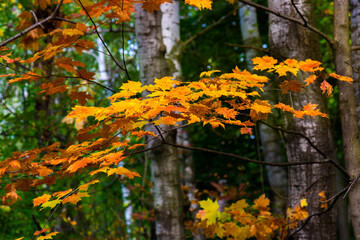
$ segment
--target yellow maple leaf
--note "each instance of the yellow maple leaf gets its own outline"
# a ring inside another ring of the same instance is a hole
[[[305,207],[308,206],[307,200],[305,199],[301,199],[300,204],[301,207]]]
[[[61,203],[61,200],[60,199],[56,199],[56,200],[49,201],[44,203],[41,205],[41,209],[39,210],[42,210],[48,207],[53,208],[57,205]]]
[[[269,207],[270,200],[264,196],[266,195],[264,194],[262,194],[258,199],[254,200],[254,204],[253,208],[258,210],[261,211],[268,211],[269,209],[268,205]]]
[[[212,9],[211,4],[213,3],[209,0],[185,0],[185,4],[186,3],[190,5],[195,6],[200,9],[204,9],[207,8],[211,10]]]
[[[201,219],[202,220],[206,220],[207,226],[208,226],[215,223],[216,221],[220,216],[220,212],[218,211],[219,207],[218,203],[215,199],[214,203],[209,197],[208,199],[203,201],[199,201],[200,207],[204,209],[199,215]],[[197,216],[198,218],[198,215]]]
[[[211,71],[206,71],[201,73],[200,76],[201,77],[206,76],[210,77],[212,73],[217,72],[222,72],[219,70],[213,70]]]
[[[34,199],[33,200],[34,207],[42,204],[48,201],[51,197],[51,195],[49,194],[43,194],[43,195]]]
[[[44,240],[53,239],[51,238],[59,233],[60,232],[54,232],[47,234],[48,235],[38,237],[37,239],[40,240]]]
[[[77,193],[72,195],[65,198],[62,202],[63,204],[68,203],[76,204],[82,199],[80,198],[86,197],[90,197],[87,192],[79,192]]]

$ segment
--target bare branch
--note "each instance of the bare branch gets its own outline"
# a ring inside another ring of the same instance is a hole
[[[127,75],[128,79],[131,79],[127,70],[123,67],[118,62],[112,54],[108,48],[106,44],[98,31],[97,27],[91,16],[90,16],[88,12],[82,3],[81,0],[77,1],[80,3],[81,7],[85,12],[88,17],[92,23],[98,36],[102,43],[105,48],[109,54],[111,58],[115,63],[121,70],[125,71],[126,75]]]
[[[261,121],[259,122],[266,125],[268,125],[267,126],[289,134],[297,135],[303,137],[309,144],[312,148],[313,148],[325,159],[349,178],[350,178],[350,176],[346,170],[338,163],[335,161],[331,159],[323,152],[317,147],[314,144],[307,136],[299,132],[294,131],[290,130],[286,130],[279,127],[273,126],[265,122]]]
[[[224,21],[226,19],[232,15],[234,11],[236,11],[242,6],[238,6],[232,10],[228,13],[220,18],[219,20],[215,22],[211,25],[207,27],[201,31],[197,33],[191,37],[183,43],[183,46],[185,46],[194,40],[207,32]]]
[[[12,37],[8,39],[1,43],[0,42],[0,47],[7,45],[9,43],[14,41],[22,36],[23,36],[32,30],[38,27],[40,27],[45,23],[51,20],[55,20],[56,18],[56,16],[63,2],[63,0],[60,0],[54,11],[51,15],[44,19],[36,23],[24,30]]]
[[[267,53],[270,53],[270,51],[266,49],[261,48],[247,45],[243,45],[231,43],[225,43],[226,45],[234,47],[247,48],[253,49]]]
[[[305,27],[314,32],[326,40],[333,49],[334,47],[335,42],[326,34],[322,32],[318,29],[311,25],[306,22],[301,21],[300,19],[284,15],[269,8],[255,3],[244,0],[237,0],[243,3],[247,4],[256,8],[267,12],[275,15],[279,17],[293,22]]]

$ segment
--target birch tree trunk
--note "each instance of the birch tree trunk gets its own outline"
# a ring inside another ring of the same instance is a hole
[[[287,174],[285,168],[269,166],[266,166],[267,174],[270,187],[272,190],[271,202],[274,213],[283,214],[285,213],[287,202],[285,198],[287,195]],[[244,45],[260,48],[262,45],[259,32],[257,19],[256,8],[240,3],[239,2],[240,7],[239,12],[241,31]],[[259,126],[260,139],[263,150],[263,157],[266,162],[283,162],[279,136],[275,130],[265,125],[260,123]],[[253,69],[252,59],[262,54],[258,50],[250,48],[245,48],[246,61],[249,69]],[[276,104],[275,101],[276,97],[274,92],[268,91],[268,89],[263,92],[265,99],[269,99],[272,104]],[[274,117],[270,114],[266,122],[274,126]]]
[[[272,55],[280,60],[284,60],[288,58],[294,58],[298,60],[304,60],[310,58],[315,60],[319,60],[320,52],[318,40],[316,35],[305,28],[289,21],[270,15],[269,39]],[[312,164],[310,165],[305,165],[289,167],[289,203],[292,208],[303,198],[307,199],[309,203],[307,209],[310,215],[322,211],[319,207],[319,198],[318,193],[324,191],[327,196],[332,196],[334,189],[335,172],[333,168],[330,164]],[[329,121],[326,119],[318,117],[314,118],[294,119],[292,115],[284,116],[285,128],[305,134],[328,158],[335,159],[334,142],[331,132]],[[294,236],[295,239],[336,239],[336,209],[334,208],[329,212],[312,218],[303,229]],[[295,135],[286,134],[286,153],[289,162],[324,160],[324,158],[318,153],[307,143],[305,139]],[[320,111],[326,112],[326,102],[319,89],[319,84],[314,84],[310,87],[306,87],[302,92],[289,95],[287,100],[295,109],[299,109],[308,103],[319,104]],[[300,18],[296,11],[292,5],[290,0],[269,0],[269,8],[286,15]],[[295,3],[298,9],[307,21],[311,23],[313,19],[313,2],[309,0],[297,0]],[[305,80],[307,76],[306,74],[299,74],[300,80]]]
[[[351,180],[355,180],[360,173],[360,146],[358,122],[356,110],[354,88],[352,85],[345,82],[339,81],[339,97],[340,115],[342,127],[342,132],[344,156],[345,161]],[[341,75],[352,77],[352,73],[349,40],[349,25],[348,12],[349,4],[348,0],[334,0],[334,38],[335,42],[334,47],[334,53],[336,72]],[[350,211],[352,224],[354,231],[355,239],[360,239],[360,187],[359,182],[356,182],[349,193]],[[355,30],[353,34],[357,34]]]
[[[156,223],[156,235],[158,240],[176,240],[185,239],[184,229],[182,219],[182,197],[180,187],[179,163],[176,148],[164,145],[148,153],[151,164],[151,171],[153,184],[154,204]],[[162,40],[161,17],[161,12],[149,13],[142,9],[141,4],[136,4],[135,9],[135,29],[138,48],[138,54],[140,69],[140,79],[145,84],[152,84],[155,78],[160,78],[169,74],[169,70],[165,58],[166,48]],[[163,135],[165,142],[175,143],[176,135],[176,131],[171,131]],[[160,137],[149,142],[148,147],[156,146],[162,143]],[[162,126],[162,130],[167,131],[170,127]],[[152,131],[159,135],[156,129],[153,128]]]

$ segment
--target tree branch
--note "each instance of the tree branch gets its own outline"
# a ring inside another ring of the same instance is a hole
[[[63,2],[63,0],[60,0],[54,11],[51,15],[44,19],[36,23],[24,30],[12,37],[0,43],[0,47],[4,46],[13,41],[14,41],[22,36],[23,36],[35,28],[43,26],[43,24],[51,20],[57,20],[56,17],[57,13],[58,13],[61,6]]]
[[[349,180],[350,176],[346,170],[338,163],[335,161],[331,159],[317,147],[314,144],[307,136],[301,133],[295,131],[282,129],[283,128],[279,127],[273,126],[265,122],[261,121],[258,121],[261,123],[269,127],[286,133],[300,136],[306,140],[312,148],[313,148],[325,159],[333,165],[345,175],[348,177]]]
[[[255,3],[244,0],[237,0],[243,3],[247,4],[256,8],[267,12],[275,15],[279,17],[293,22],[305,27],[314,32],[326,40],[333,49],[334,47],[335,42],[326,34],[320,31],[320,30],[309,24],[308,25],[306,21],[304,22],[300,20],[300,19],[284,15],[269,8]]]
[[[235,11],[237,11],[242,6],[238,6],[232,10],[228,13],[220,18],[219,20],[215,22],[211,25],[207,27],[201,31],[197,33],[184,42],[183,43],[183,47],[185,46],[194,40],[207,32],[224,21],[226,19],[231,16],[234,12]]]
[[[231,43],[225,43],[226,45],[234,47],[247,48],[253,49],[267,53],[270,53],[270,51],[266,49],[261,48],[247,45],[243,45]]]

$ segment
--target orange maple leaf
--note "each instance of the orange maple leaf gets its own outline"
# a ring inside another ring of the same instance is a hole
[[[252,59],[253,65],[255,65],[254,70],[259,70],[272,69],[274,66],[278,61],[272,57],[267,56],[261,57],[263,58],[257,57]]]
[[[337,79],[341,81],[349,82],[349,83],[353,82],[353,79],[349,77],[345,76],[342,76],[334,73],[330,73],[329,76]]]
[[[306,83],[305,87],[306,86],[314,82],[317,78],[317,76],[315,75],[311,75],[305,80],[304,80]]]
[[[33,200],[34,207],[42,204],[49,201],[51,197],[51,195],[49,194],[43,194],[43,195],[34,199]]]

